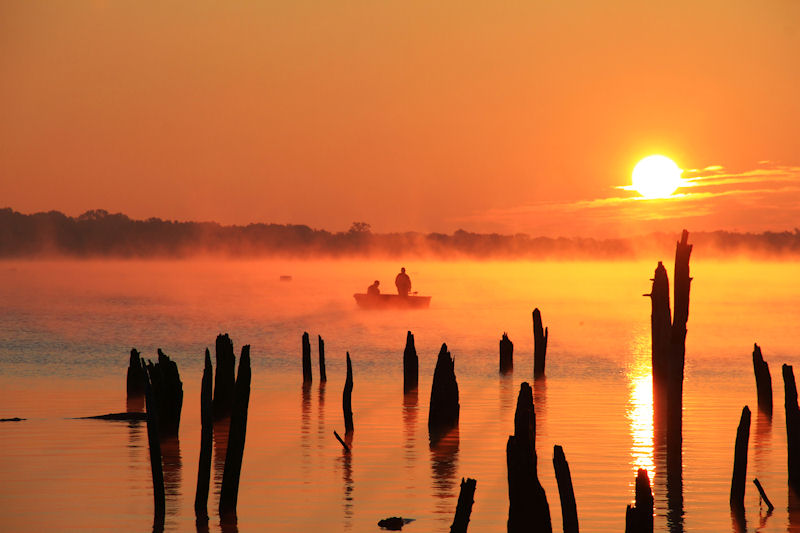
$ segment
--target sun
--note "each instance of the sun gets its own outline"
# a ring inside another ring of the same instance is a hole
[[[664,198],[669,197],[681,186],[686,184],[681,177],[682,171],[674,161],[664,155],[651,155],[638,162],[632,171],[632,184],[630,188],[637,191],[644,197],[649,199]]]

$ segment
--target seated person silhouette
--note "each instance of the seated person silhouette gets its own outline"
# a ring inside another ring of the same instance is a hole
[[[410,277],[405,273],[405,269],[403,266],[400,273],[396,276],[395,283],[399,295],[404,297],[408,296],[411,288],[411,284]]]
[[[375,280],[373,284],[368,287],[367,291],[367,295],[370,296],[377,296],[380,294],[379,285],[379,281]]]

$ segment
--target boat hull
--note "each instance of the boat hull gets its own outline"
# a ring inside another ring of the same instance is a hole
[[[417,309],[428,308],[431,300],[431,296],[402,296],[394,294],[388,294],[370,295],[362,293],[355,293],[354,297],[359,307],[365,309]]]

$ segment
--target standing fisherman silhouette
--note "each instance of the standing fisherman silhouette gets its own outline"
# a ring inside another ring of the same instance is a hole
[[[399,295],[403,297],[408,297],[411,287],[411,281],[409,276],[405,273],[405,269],[403,266],[400,273],[396,276],[395,280],[395,284],[397,288]]]

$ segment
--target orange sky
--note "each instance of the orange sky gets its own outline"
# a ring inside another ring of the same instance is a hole
[[[357,219],[371,223],[374,230],[493,231],[572,236],[656,229],[792,229],[800,218],[800,5],[796,0],[682,1],[656,4],[633,1],[505,2],[303,2],[3,2],[0,6],[0,204],[25,212],[55,209],[74,215],[96,207],[140,217],[248,222],[293,222],[342,231]],[[667,201],[633,201],[632,193],[614,188],[630,183],[630,172],[639,157],[663,152],[685,169],[716,168],[695,173],[698,187],[680,191],[689,196]]]

